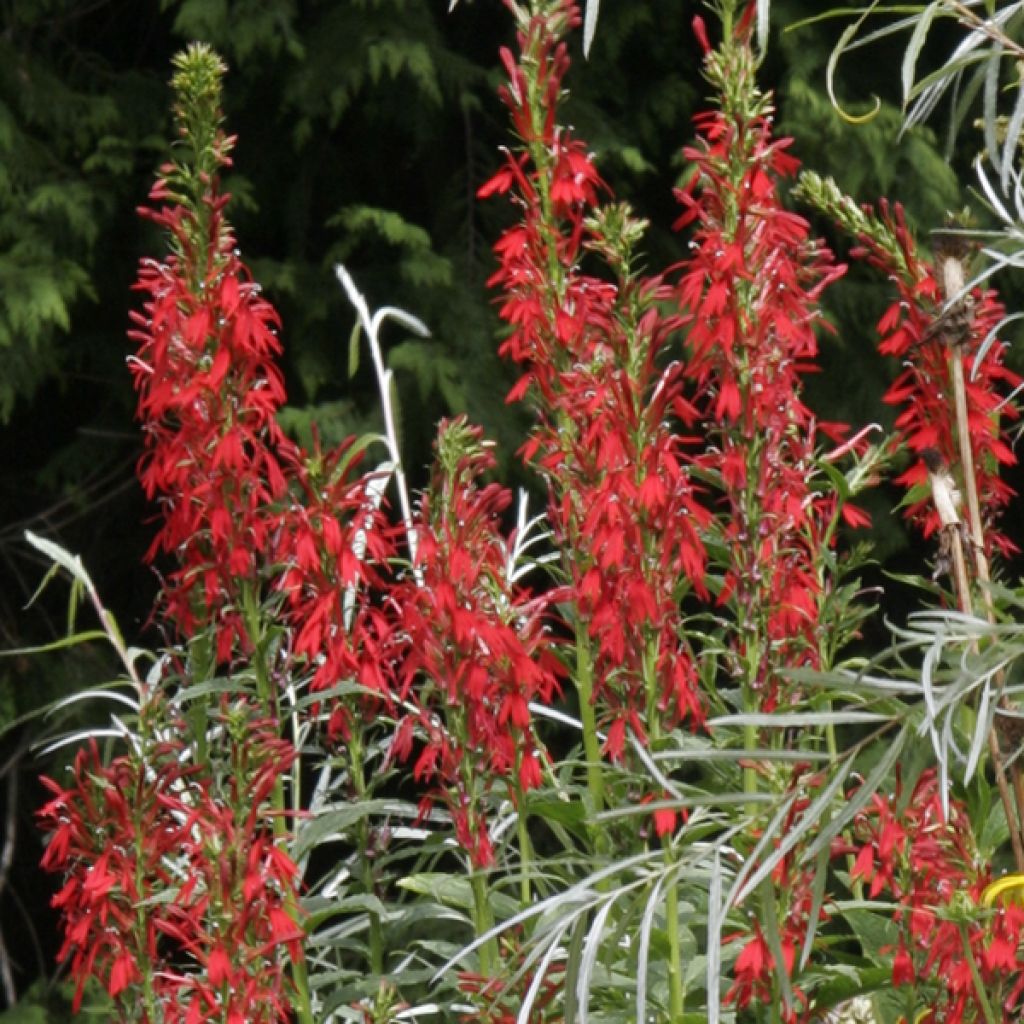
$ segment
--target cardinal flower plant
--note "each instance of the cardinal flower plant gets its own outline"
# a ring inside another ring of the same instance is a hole
[[[500,52],[512,141],[477,195],[511,210],[490,282],[503,326],[500,350],[520,374],[507,400],[524,404],[533,421],[519,453],[543,497],[537,514],[498,481],[491,442],[462,416],[439,424],[426,488],[409,495],[379,334],[386,321],[424,330],[411,313],[370,310],[347,270],[338,268],[379,375],[385,434],[305,449],[282,430],[281,322],[241,258],[220,183],[233,149],[219,113],[224,66],[200,44],[174,59],[176,146],[141,213],[163,230],[165,253],[140,262],[128,360],[144,443],[138,476],[156,516],[150,560],[163,581],[154,615],[168,641],[154,654],[126,647],[81,564],[47,540],[31,538],[84,586],[125,666],[112,737],[85,745],[39,814],[75,999],[120,1022],[449,1021],[999,1021],[1020,1013],[1024,998],[1023,916],[1011,867],[1024,872],[1020,784],[1007,722],[1013,718],[1013,592],[992,583],[1013,543],[998,521],[1015,496],[999,472],[1015,459],[1006,435],[1020,381],[1004,363],[998,298],[968,284],[958,240],[930,255],[894,207],[863,208],[811,174],[797,192],[847,231],[893,303],[878,325],[880,352],[894,358],[895,430],[828,421],[815,412],[803,384],[833,332],[820,303],[847,270],[786,199],[800,165],[758,85],[753,5],[724,0],[716,26],[694,21],[712,101],[683,149],[676,263],[651,273],[644,252],[645,221],[610,191],[593,152],[561,117],[579,12],[573,0],[506,0],[517,46]],[[860,582],[867,515],[857,500],[896,464],[907,518],[939,563],[922,616],[896,636],[891,654],[865,657],[859,626],[876,611]]]

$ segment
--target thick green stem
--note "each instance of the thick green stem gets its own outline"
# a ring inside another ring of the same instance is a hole
[[[675,1024],[682,1021],[684,1009],[685,993],[682,974],[682,961],[679,928],[679,909],[677,875],[673,871],[666,887],[666,928],[669,946],[668,972],[669,976],[670,1023]],[[670,837],[663,838],[663,859],[667,870],[671,871],[675,859]]]
[[[477,938],[481,937],[493,929],[494,923],[485,876],[475,871],[471,877],[471,883],[474,902],[474,922]],[[486,979],[494,978],[500,959],[500,954],[495,936],[491,935],[481,946],[479,957],[480,974]]]

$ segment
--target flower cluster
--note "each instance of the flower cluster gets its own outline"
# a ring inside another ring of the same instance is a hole
[[[287,1021],[291,996],[280,949],[289,944],[291,958],[300,959],[302,930],[295,917],[297,868],[275,844],[266,809],[271,791],[293,760],[293,751],[270,727],[237,710],[224,717],[237,731],[240,712],[246,737],[234,745],[229,800],[217,793],[210,766],[189,765],[179,735],[184,723],[171,721],[162,731],[167,737],[104,765],[94,743],[78,752],[68,788],[44,778],[54,797],[39,811],[40,824],[51,836],[41,866],[64,876],[64,885],[52,902],[64,919],[64,945],[58,957],[70,957],[77,1010],[87,980],[99,979],[125,1018],[134,1020],[141,1006],[144,1021],[194,1024],[213,1019],[232,1024]]]
[[[515,799],[541,783],[544,756],[532,727],[531,702],[550,703],[556,692],[560,668],[542,619],[550,598],[536,598],[513,582],[512,544],[501,532],[501,515],[512,497],[506,488],[479,480],[495,463],[478,430],[460,419],[440,424],[432,482],[421,499],[416,517],[417,553],[409,574],[391,590],[399,622],[396,627],[405,648],[396,683],[397,697],[415,710],[401,721],[392,745],[397,756],[408,757],[416,724],[426,739],[413,768],[415,779],[432,784],[449,808],[457,838],[477,867],[494,864],[485,812],[487,791],[503,780]]]
[[[142,311],[131,313],[138,350],[129,361],[135,381],[146,447],[138,475],[148,498],[159,502],[164,519],[146,559],[163,552],[174,556],[176,565],[168,574],[162,591],[167,616],[185,636],[208,623],[216,623],[218,660],[227,660],[237,645],[244,649],[250,644],[241,607],[243,586],[258,575],[260,554],[271,547],[277,521],[273,506],[288,489],[281,458],[292,450],[274,419],[285,398],[281,375],[273,360],[279,353],[278,318],[241,261],[223,211],[227,197],[218,194],[216,171],[227,165],[232,141],[218,129],[207,145],[212,163],[204,175],[181,163],[165,164],[149,198],[156,206],[139,210],[168,232],[171,253],[165,261],[143,259],[135,288],[146,296]],[[183,135],[198,117],[190,107],[179,111],[179,126]],[[196,66],[187,56],[179,58],[177,83]],[[206,63],[199,69],[215,81],[224,67]]]
[[[381,511],[384,483],[360,471],[361,448],[351,439],[329,452],[305,451],[284,436],[275,418],[286,397],[276,358],[281,352],[278,317],[241,261],[224,210],[228,197],[219,193],[218,175],[228,164],[232,141],[218,128],[207,131],[206,149],[163,167],[150,199],[159,206],[139,210],[167,231],[170,253],[166,261],[142,260],[136,289],[148,296],[129,333],[140,347],[130,360],[147,447],[138,472],[148,498],[158,500],[164,519],[147,556],[150,561],[162,552],[176,559],[163,586],[164,609],[183,637],[213,623],[218,662],[253,652],[252,608],[268,593],[283,595],[282,621],[292,629],[291,655],[312,670],[312,689],[324,691],[343,679],[356,679],[367,695],[385,694],[386,620],[368,598],[381,581],[376,569],[394,554]],[[188,139],[220,115],[205,106],[211,84],[192,77],[216,77],[224,68],[186,56],[178,61],[179,126]],[[330,703],[329,731],[334,737],[349,730],[350,699]],[[204,167],[199,174],[190,159]]]
[[[941,527],[939,515],[928,490],[927,453],[934,452],[945,466],[960,466],[961,460],[955,429],[954,388],[950,359],[963,355],[968,429],[986,541],[1005,554],[1015,549],[1009,538],[993,526],[1015,492],[1000,476],[1000,470],[1017,462],[1006,435],[1007,425],[1019,416],[1016,405],[1004,398],[1022,383],[1021,377],[1004,365],[1005,345],[990,340],[1005,312],[994,292],[977,289],[944,313],[944,297],[935,265],[922,257],[907,227],[901,207],[882,205],[879,226],[884,229],[885,245],[876,234],[863,233],[859,253],[890,276],[899,294],[879,320],[880,352],[901,360],[901,369],[883,399],[899,409],[895,424],[898,437],[916,460],[896,481],[910,490],[905,513],[929,537]],[[979,359],[981,345],[990,342]]]
[[[824,527],[835,511],[812,490],[818,434],[822,429],[802,399],[802,376],[815,368],[820,292],[845,271],[822,245],[810,239],[807,221],[780,206],[779,180],[794,173],[799,163],[785,152],[790,140],[773,138],[770,100],[756,88],[754,52],[748,42],[750,6],[733,42],[706,56],[706,73],[722,100],[721,109],[697,116],[700,143],[683,151],[694,168],[687,185],[676,193],[685,210],[675,226],[692,228],[691,255],[684,261],[676,292],[688,326],[686,375],[700,399],[698,408],[713,442],[700,463],[717,479],[723,496],[721,524],[729,556],[720,602],[734,605],[741,628],[736,652],[752,684],[762,692],[766,711],[776,700],[774,667],[816,663],[818,612],[823,587],[816,566],[820,543],[828,543]],[[855,524],[864,518],[848,506],[843,515]],[[826,433],[835,438],[846,428],[831,423]]]
[[[955,799],[950,801],[948,817],[944,814],[937,773],[931,768],[921,775],[908,797],[898,790],[892,799],[876,793],[854,823],[859,846],[852,874],[867,883],[869,899],[886,896],[896,900],[900,938],[893,956],[893,984],[917,986],[925,992],[929,1011],[921,1020],[924,1024],[953,1023],[985,1019],[983,1001],[990,1001],[1007,1015],[1018,1012],[1024,988],[1024,955],[1020,947],[1024,932],[1024,908],[1011,901],[989,910],[982,906],[982,897],[992,878],[977,849],[967,809]]]
[[[478,194],[513,192],[523,220],[506,231],[494,248],[501,264],[489,283],[502,286],[501,316],[511,329],[500,350],[525,368],[509,399],[531,398],[538,423],[522,452],[550,484],[549,516],[558,541],[574,554],[565,566],[575,603],[578,637],[594,645],[582,674],[593,678],[592,692],[582,694],[608,727],[605,750],[614,760],[623,757],[627,726],[640,738],[661,719],[667,729],[684,720],[699,724],[704,718],[693,659],[680,628],[680,601],[689,588],[703,592],[705,556],[700,530],[708,522],[689,475],[684,441],[672,423],[693,423],[693,409],[683,396],[681,366],[661,358],[679,319],[664,310],[667,289],[660,277],[643,278],[633,270],[633,249],[645,227],[621,204],[597,205],[600,193],[607,191],[584,144],[556,122],[557,103],[568,62],[563,36],[578,20],[578,9],[568,0],[550,0],[525,13],[516,4],[521,58],[502,52],[511,81],[501,91],[522,145]],[[588,253],[604,261],[614,280],[583,272],[580,263]]]
[[[286,596],[280,614],[292,637],[291,652],[301,663],[312,667],[311,689],[321,693],[343,680],[354,680],[362,689],[358,700],[342,696],[329,701],[328,734],[331,739],[349,736],[353,703],[369,715],[391,700],[390,663],[391,616],[371,599],[386,586],[380,570],[395,556],[394,531],[387,525],[381,507],[386,478],[358,472],[361,454],[352,438],[324,453],[317,448],[291,465],[292,494],[280,517],[272,556],[279,573],[275,586]]]

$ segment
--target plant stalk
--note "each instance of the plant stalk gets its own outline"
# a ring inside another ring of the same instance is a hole
[[[669,1017],[671,1024],[677,1024],[682,1021],[684,1008],[685,996],[682,973],[681,946],[678,921],[679,911],[677,875],[673,871],[666,887],[666,901],[665,905],[666,929],[669,947],[669,959],[668,964],[670,1011]],[[663,859],[667,870],[672,871],[675,859],[670,836],[663,836],[662,840],[663,850]]]
[[[357,803],[362,803],[368,794],[363,764],[362,726],[353,722],[348,746],[350,776]],[[384,948],[382,924],[379,915],[373,910],[368,910],[369,943],[369,967],[372,974],[382,976],[384,972]],[[359,855],[363,887],[367,895],[372,896],[375,888],[372,865],[369,855],[371,832],[368,821],[364,818],[360,821],[358,832]]]
[[[577,621],[575,633],[577,657],[576,685],[579,699],[588,790],[591,806],[591,813],[594,817],[604,809],[605,803],[601,748],[597,727],[595,710],[593,702],[593,666],[590,647],[590,639],[584,624]],[[596,826],[592,821],[592,828],[597,831]],[[598,832],[599,844],[603,845]]]
[[[960,923],[959,930],[966,959],[969,967],[976,995],[981,1006],[986,1024],[998,1024],[998,1020],[991,1004],[978,968],[977,962],[972,949],[965,925]]]
[[[489,900],[486,880],[483,874],[474,871],[470,878],[474,902],[474,923],[478,939],[494,928],[494,920]],[[486,979],[494,978],[500,957],[496,939],[493,935],[481,945],[479,955],[480,974]]]
[[[520,780],[519,768],[523,752],[519,751],[517,755],[515,780],[513,788],[517,818],[517,834],[520,858],[520,901],[522,909],[526,910],[530,906],[532,898],[530,879],[530,873],[532,869],[532,850],[528,828],[528,819],[525,796]]]
[[[991,581],[984,541],[984,535],[970,434],[962,353],[955,337],[946,332],[944,338],[949,352],[948,361],[953,393],[956,430],[967,510],[967,523],[976,575],[980,583],[988,621],[993,623],[995,618],[991,591],[988,585]],[[988,746],[1005,815],[1018,872],[1024,872],[1024,782],[1018,765],[1010,766],[1013,783],[1012,797],[994,724],[988,734]],[[962,257],[954,250],[944,255],[939,262],[939,277],[942,291],[947,303],[956,301],[965,288],[965,271]],[[973,615],[970,585],[967,579],[966,560],[960,535],[954,528],[952,542],[961,610]],[[1004,707],[1005,701],[1000,697],[997,704]]]
[[[252,661],[257,683],[257,696],[265,714],[276,722],[280,721],[277,694],[269,675],[266,663],[266,639],[263,633],[255,595],[248,585],[243,595],[243,605],[246,611],[246,625],[254,651]],[[307,968],[303,955],[291,959],[291,972],[296,991],[296,1017],[299,1024],[314,1024],[309,988]],[[287,808],[282,778],[278,777],[273,786],[271,801],[274,811],[272,825],[275,844],[286,848],[288,839]],[[284,908],[296,923],[301,923],[301,907],[296,894],[290,890],[284,894]],[[298,765],[294,765],[291,774],[293,787],[298,787],[301,773]]]

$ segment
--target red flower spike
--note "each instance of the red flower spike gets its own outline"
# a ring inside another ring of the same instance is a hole
[[[238,994],[247,1023],[284,1024],[292,996],[282,946],[297,959],[302,931],[284,905],[297,902],[297,869],[282,851],[275,848],[266,803],[270,787],[292,763],[293,751],[266,722],[249,721],[233,762],[240,773],[225,784],[234,791],[222,793],[200,769],[186,767],[181,740],[150,747],[145,762],[125,755],[104,766],[94,744],[79,753],[69,789],[46,783],[55,796],[39,814],[41,825],[55,837],[43,859],[46,869],[64,874],[65,884],[53,901],[63,918],[64,940],[58,959],[69,958],[77,1009],[87,980],[97,978],[120,1006],[138,1005],[143,976],[147,977],[166,1021],[203,1020],[222,1013],[211,988]],[[184,734],[184,723],[168,723],[168,735]],[[135,913],[140,901],[148,904],[144,920]]]
[[[817,667],[819,609],[826,595],[817,569],[820,547],[831,541],[837,499],[832,492],[812,490],[819,427],[802,398],[802,375],[815,370],[820,293],[845,270],[820,243],[811,239],[807,222],[782,208],[778,183],[796,171],[799,163],[785,152],[790,140],[773,138],[770,101],[756,90],[753,57],[746,31],[737,30],[737,40],[707,57],[707,74],[723,99],[723,109],[698,115],[699,142],[683,152],[696,169],[678,197],[685,210],[676,226],[691,228],[690,255],[681,265],[675,292],[687,326],[685,370],[713,442],[700,464],[720,482],[722,539],[729,557],[719,603],[729,603],[740,622],[762,623],[761,663],[752,667],[749,683],[763,691],[762,708],[768,711],[779,702],[780,667]],[[865,517],[855,509],[842,510],[847,522],[862,523]],[[846,430],[842,425],[828,424],[828,437]]]
[[[147,498],[160,498],[164,522],[147,555],[150,560],[163,551],[175,555],[180,565],[166,576],[163,598],[167,614],[185,633],[206,622],[215,622],[222,636],[221,651],[249,643],[239,619],[227,611],[237,603],[241,582],[255,576],[250,552],[268,549],[275,525],[272,503],[283,497],[286,485],[281,463],[293,450],[278,427],[274,416],[285,398],[280,374],[272,360],[280,351],[277,314],[249,278],[224,219],[214,181],[203,198],[210,223],[211,251],[200,253],[185,245],[164,263],[143,259],[136,288],[147,296],[130,335],[139,345],[130,362],[147,446],[138,470]],[[174,234],[193,214],[177,204],[148,212],[151,218]]]
[[[523,217],[494,246],[500,267],[488,283],[502,287],[501,316],[511,329],[500,350],[524,369],[508,400],[529,400],[538,422],[521,453],[549,482],[549,517],[558,541],[571,549],[569,594],[592,641],[594,693],[598,722],[608,731],[605,752],[615,761],[625,756],[625,728],[640,723],[635,710],[648,705],[648,679],[657,665],[655,712],[661,714],[666,731],[683,721],[698,727],[704,716],[693,659],[680,626],[680,602],[688,591],[704,594],[705,553],[700,533],[709,520],[691,482],[685,441],[672,428],[673,415],[692,423],[692,408],[684,395],[682,367],[661,358],[679,319],[665,310],[666,286],[660,277],[641,277],[630,270],[630,250],[642,228],[625,206],[599,204],[608,191],[585,144],[557,122],[557,106],[567,65],[563,34],[579,20],[576,5],[556,0],[531,17],[522,11],[519,20],[520,63],[505,60],[511,83],[502,93],[522,145],[482,190],[486,194],[508,191]],[[580,259],[588,251],[607,262],[614,280],[582,272]]]
[[[556,594],[540,600],[509,579],[510,543],[500,532],[501,515],[511,501],[510,491],[492,484],[481,485],[481,478],[495,463],[481,439],[481,432],[460,419],[440,424],[432,480],[416,511],[417,554],[412,573],[392,588],[391,601],[397,616],[396,636],[401,636],[401,649],[394,656],[400,665],[398,681],[403,701],[417,710],[396,729],[391,755],[402,759],[410,754],[413,722],[419,726],[425,739],[414,768],[415,779],[432,784],[432,793],[448,805],[460,845],[469,852],[475,868],[494,863],[483,806],[488,792],[499,781],[526,789],[540,784],[542,751],[533,731],[530,702],[549,703],[557,693],[560,669],[544,624],[544,614]]]
[[[956,466],[960,464],[959,448],[954,432],[953,393],[948,346],[935,326],[942,313],[943,301],[934,266],[920,255],[907,227],[901,207],[882,204],[880,221],[897,243],[902,259],[870,237],[862,237],[862,247],[854,252],[886,273],[896,286],[898,296],[878,322],[879,351],[900,360],[902,368],[883,399],[899,409],[895,424],[898,438],[915,460],[895,481],[909,490],[927,482],[928,474],[922,455],[928,448],[937,452],[945,465]],[[1003,317],[1005,311],[994,292],[976,289],[960,347],[965,355],[967,419],[986,543],[1005,555],[1017,548],[995,524],[1015,493],[1001,477],[1001,468],[1017,463],[1009,441],[1009,426],[1020,417],[1018,405],[1004,399],[1019,387],[1023,379],[1004,365],[1005,346],[1000,343],[989,344],[982,360],[977,358],[982,342],[989,338]],[[940,528],[937,510],[929,495],[906,503],[904,515],[928,538]]]

